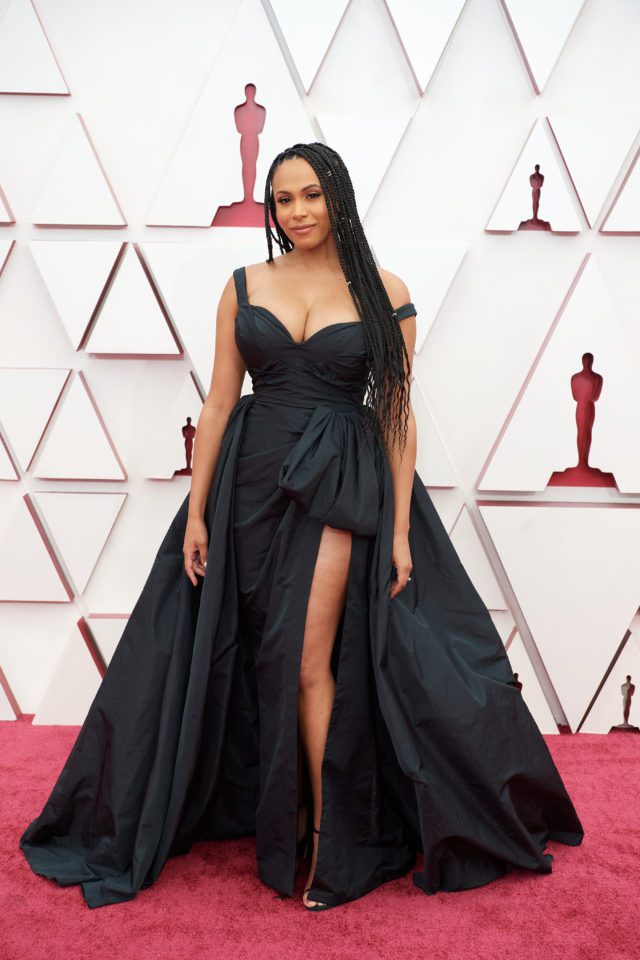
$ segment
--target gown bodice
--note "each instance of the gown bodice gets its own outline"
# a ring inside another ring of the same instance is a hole
[[[367,352],[363,323],[359,321],[336,322],[326,325],[301,342],[296,341],[282,321],[266,307],[249,303],[246,291],[245,267],[234,270],[238,302],[235,333],[236,343],[251,377],[255,398],[262,401],[302,406],[314,406],[318,403],[328,403],[335,408],[353,409],[362,405],[367,382]],[[408,302],[395,310],[398,320],[416,313],[413,303]]]

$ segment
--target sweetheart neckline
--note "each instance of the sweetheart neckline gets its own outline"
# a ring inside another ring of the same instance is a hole
[[[340,321],[326,325],[313,333],[309,338],[301,341],[296,341],[289,330],[276,314],[268,308],[261,305],[252,304],[247,301],[246,306],[252,311],[261,310],[274,320],[283,331],[293,345],[298,347],[302,347],[308,344],[316,337],[326,331],[334,327],[357,326],[362,326],[362,321],[358,320],[354,321]]]

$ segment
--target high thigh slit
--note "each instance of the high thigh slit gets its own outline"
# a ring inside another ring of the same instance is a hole
[[[322,619],[325,613],[322,602],[328,589],[336,589],[338,596],[332,614],[336,625],[331,627],[328,643],[328,650],[322,651],[327,660],[327,666],[336,684],[338,670],[336,652],[340,655],[336,642],[337,635],[341,635],[346,608],[346,598],[351,568],[351,556],[353,544],[353,535],[348,531],[348,555],[346,562],[340,557],[344,567],[336,586],[332,583],[328,588],[322,580],[317,587],[315,579],[320,559],[329,571],[335,571],[338,561],[334,547],[329,539],[325,540],[325,532],[337,530],[325,524],[322,529],[320,542],[314,565],[314,569],[307,604],[307,610],[304,629],[302,654],[303,660],[307,641],[307,626],[311,610],[314,618]],[[313,793],[309,809],[311,818],[309,826],[315,827],[321,817],[322,810],[324,757],[326,752],[326,741],[335,703],[335,688],[329,713],[326,738],[320,765],[320,817],[318,814]],[[319,856],[320,845],[323,835],[321,823],[318,828],[317,845],[317,856]],[[311,844],[311,856],[313,856],[313,833],[309,833]],[[318,611],[312,608],[312,601],[320,604]],[[315,867],[313,876],[315,879]]]
[[[186,575],[182,552],[189,505],[188,494],[170,525],[70,755],[40,815],[25,829],[19,844],[33,870],[64,885],[79,884],[90,907],[128,900],[157,880],[167,857],[187,854],[194,842],[255,835],[257,875],[264,884],[290,897],[295,887],[298,790],[298,689],[306,610],[324,524],[352,532],[345,601],[330,658],[336,684],[321,769],[322,802],[318,856],[309,899],[336,904],[356,899],[385,882],[407,874],[421,851],[425,861],[411,880],[425,894],[468,889],[490,882],[517,868],[545,874],[552,870],[547,840],[579,845],[585,833],[556,766],[518,688],[504,645],[488,611],[465,570],[418,473],[413,474],[409,522],[412,580],[391,600],[394,512],[391,468],[380,440],[365,433],[364,406],[368,356],[362,322],[334,323],[299,344],[275,315],[248,302],[244,267],[233,271],[238,297],[235,339],[252,379],[253,393],[242,395],[228,417],[204,511],[209,543],[207,571],[195,587]],[[399,322],[417,312],[410,302],[395,310]]]

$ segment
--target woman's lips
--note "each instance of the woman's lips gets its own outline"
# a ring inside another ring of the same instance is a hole
[[[311,230],[316,225],[307,225],[304,227],[292,228],[293,232],[301,234],[305,234]]]

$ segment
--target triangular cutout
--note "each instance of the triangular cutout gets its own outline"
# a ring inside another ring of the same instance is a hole
[[[0,422],[12,455],[23,471],[27,471],[65,384],[70,375],[70,371],[65,369],[17,368],[0,368]]]
[[[113,614],[106,615],[94,614],[87,618],[87,625],[105,663],[108,666],[115,651],[121,639],[129,618],[123,615]]]
[[[174,358],[181,355],[181,351],[135,249],[129,243],[121,260],[99,311],[98,316],[83,348],[92,355],[111,356]]]
[[[554,321],[545,341],[544,349],[534,363],[527,381],[507,418],[498,443],[478,483],[478,490],[543,491],[554,474],[575,466],[578,462],[578,429],[576,425],[577,400],[571,391],[580,389],[577,383],[572,387],[572,377],[580,377],[586,354],[592,355],[593,375],[603,377],[600,394],[594,401],[595,417],[591,432],[588,465],[613,476],[621,493],[640,493],[640,451],[633,441],[637,433],[637,412],[640,407],[640,386],[633,347],[615,309],[594,258],[589,255],[566,306]],[[604,480],[590,485],[610,486]],[[627,443],[620,443],[620,436],[629,438]],[[592,375],[584,373],[584,382]]]
[[[83,373],[78,371],[58,408],[57,414],[46,438],[34,469],[34,476],[44,479],[89,480],[125,480],[126,473],[87,386]]]
[[[3,16],[0,20],[0,94],[12,94],[69,95],[70,94],[36,11],[29,0],[10,0]]]
[[[37,266],[74,349],[79,349],[114,268],[118,255],[123,249],[122,241],[31,240],[29,246]]]
[[[164,395],[159,396],[157,391],[148,390],[136,410],[137,436],[145,438],[138,445],[136,453],[140,470],[146,478],[170,480],[178,474],[187,475],[187,449],[189,428],[195,431],[203,403],[192,376],[185,376],[177,393],[165,389]],[[191,469],[193,465],[193,455],[197,432],[191,438]]]
[[[468,509],[465,503],[451,532],[450,537],[463,565],[473,582],[484,603],[490,611],[504,611],[508,609],[501,587],[488,559],[487,553],[481,541]]]
[[[375,232],[371,243],[379,266],[403,278],[408,287],[412,301],[417,309],[415,354],[419,355],[438,314],[460,268],[467,249],[462,246],[425,246],[417,244],[397,244],[375,239]]]
[[[0,602],[39,602],[68,603],[71,595],[41,534],[25,498],[20,498],[0,529]]]
[[[634,626],[623,648],[614,663],[585,719],[580,726],[580,733],[608,734],[616,727],[626,723],[640,729],[640,712],[637,699],[629,685],[634,685],[637,691],[640,678],[640,626],[637,616],[634,620]],[[628,717],[625,722],[625,706],[629,707]]]
[[[635,559],[640,528],[640,508],[628,504],[518,503],[480,503],[479,507],[523,615],[572,730],[576,729],[638,606],[637,566]]]
[[[33,497],[42,514],[52,542],[79,595],[83,593],[126,498],[126,492],[104,493],[38,491]]]
[[[508,650],[508,656],[518,683],[521,683],[521,694],[537,726],[543,734],[559,734],[559,729],[522,640],[520,633],[517,630]]]
[[[140,245],[143,256],[182,345],[191,363],[202,394],[206,395],[211,381],[215,351],[216,310],[225,284],[231,277],[232,271],[240,265],[247,264],[264,257],[264,243],[239,244],[214,240],[206,243],[150,241]],[[245,378],[251,391],[251,381],[247,372]]]
[[[102,680],[95,662],[78,627],[76,627],[61,656],[33,720],[34,725],[50,724],[63,725],[82,725]]]
[[[640,123],[640,115],[614,116],[610,114],[578,116],[572,115],[555,115],[548,120],[577,192],[589,226],[593,227],[624,161],[636,137]]]
[[[293,4],[285,0],[270,0],[270,6],[273,11],[306,93],[308,93],[345,12],[349,4],[349,0],[325,0],[313,8],[313,30],[309,30],[309,8],[304,4]]]
[[[530,132],[496,206],[485,228],[486,232],[507,233],[523,229],[557,233],[579,233],[583,226],[576,210],[579,201],[567,186],[567,176],[557,156],[545,123],[537,120]],[[539,191],[536,207],[536,189],[532,179],[540,175],[544,178]]]
[[[331,144],[344,160],[353,184],[360,218],[363,222],[411,119],[409,112],[387,113],[378,112],[374,115],[326,113],[318,114],[316,119],[322,130],[325,141]]]
[[[411,386],[411,406],[414,413],[417,434],[420,438],[417,451],[415,468],[424,485],[430,487],[454,488],[458,486],[458,481],[447,454],[434,423],[429,407],[418,380],[414,377]]]
[[[560,3],[555,0],[536,0],[535,4],[529,0],[501,0],[536,95],[542,92],[581,11],[585,0],[564,0]]]
[[[467,0],[450,0],[446,3],[408,3],[401,0],[386,0],[386,4],[408,59],[412,66],[421,94],[425,92],[433,76],[465,6]]]
[[[262,4],[257,0],[242,0],[147,217],[148,225],[210,226],[220,207],[234,203],[238,204],[235,223],[264,227],[263,188],[272,159],[294,135],[296,141],[313,141],[317,138]],[[240,136],[245,137],[248,158],[247,182],[251,194],[244,198],[243,172],[240,163]],[[269,104],[269,117],[265,123],[265,104]]]
[[[79,114],[74,114],[70,120],[32,215],[32,223],[41,226],[126,226],[126,222],[111,188]]]

